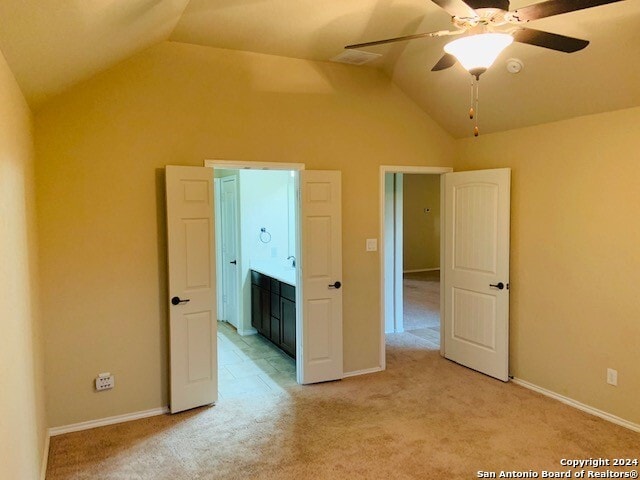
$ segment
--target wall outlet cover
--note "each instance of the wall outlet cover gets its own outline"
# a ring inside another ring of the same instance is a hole
[[[99,374],[95,381],[95,387],[97,391],[100,391],[114,388],[114,382],[115,384],[114,376],[109,374]]]

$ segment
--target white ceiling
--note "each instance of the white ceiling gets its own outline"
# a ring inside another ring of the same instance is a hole
[[[1,0],[0,5],[0,47],[30,103],[36,107],[48,98],[151,45],[166,40],[315,60],[326,61],[342,52],[346,44],[449,28],[449,15],[429,0],[24,0]],[[522,44],[514,44],[505,51],[491,69],[480,78],[480,132],[499,131],[587,114],[640,105],[640,28],[640,0],[625,1],[532,22],[530,27],[590,40],[591,44],[583,51],[567,54]],[[382,68],[406,94],[455,137],[469,136],[472,128],[468,115],[470,76],[458,65],[442,72],[430,72],[431,67],[441,57],[446,38],[427,38],[364,49],[384,56],[364,68]],[[520,58],[526,67],[514,76],[505,70],[505,60],[512,57]],[[512,0],[512,10],[535,1],[531,0]]]

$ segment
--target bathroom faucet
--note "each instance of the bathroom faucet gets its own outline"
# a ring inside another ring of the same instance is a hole
[[[286,258],[288,259],[286,260],[292,260],[292,265],[291,265],[294,269],[296,265],[296,261],[295,256],[290,256]]]

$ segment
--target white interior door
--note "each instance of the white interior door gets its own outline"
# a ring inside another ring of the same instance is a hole
[[[341,173],[337,171],[300,171],[301,205],[301,258],[300,267],[302,282],[301,295],[298,296],[298,302],[301,306],[302,328],[302,338],[298,337],[298,355],[301,359],[298,382],[305,384],[341,379],[343,375],[342,302],[342,288]]]
[[[508,381],[509,333],[509,243],[510,211],[510,169],[486,170],[450,173],[443,175],[444,205],[445,222],[444,227],[445,248],[443,269],[444,279],[444,353],[446,358],[501,380]]]
[[[173,413],[217,402],[217,336],[214,237],[213,174],[212,169],[205,167],[166,166],[169,291],[170,350],[170,409]]]
[[[221,209],[222,217],[221,221],[222,257],[223,285],[223,319],[238,329],[238,268],[237,264],[238,258],[238,240],[237,236],[238,228],[238,210],[237,181],[235,177],[225,177],[221,179],[221,200],[222,204]]]

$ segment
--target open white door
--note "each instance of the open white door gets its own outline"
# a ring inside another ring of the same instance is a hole
[[[444,354],[446,358],[501,380],[508,381],[509,333],[509,238],[510,216],[510,169],[486,170],[450,173],[443,175],[445,225],[444,230],[445,249],[443,270],[444,278]]]
[[[300,265],[302,281],[301,309],[303,338],[301,347],[298,351],[302,360],[298,382],[305,384],[341,379],[343,375],[342,301],[341,283],[342,279],[341,186],[341,171],[300,171],[301,205],[301,260]]]
[[[213,185],[213,170],[205,167],[166,166],[169,291],[170,352],[170,411],[174,413],[204,405],[211,404],[217,401],[217,336],[215,269]]]
[[[223,279],[223,319],[238,329],[239,325],[238,318],[238,270],[237,266],[238,252],[238,212],[237,181],[235,177],[226,177],[221,179],[221,216],[222,265]]]

